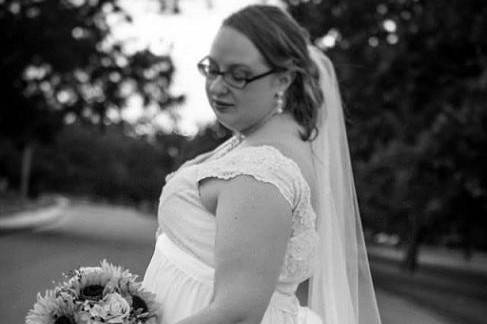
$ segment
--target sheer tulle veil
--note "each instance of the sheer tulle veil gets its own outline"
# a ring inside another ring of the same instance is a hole
[[[326,55],[316,47],[309,46],[310,55],[320,71],[320,83],[324,96],[324,103],[319,112],[319,134],[312,144],[314,154],[313,161],[316,173],[318,196],[317,210],[318,220],[317,226],[320,239],[316,268],[310,283],[309,298],[309,306],[322,317],[324,324],[377,324],[381,323],[367,257],[357,200],[354,183],[341,99],[333,65]]]

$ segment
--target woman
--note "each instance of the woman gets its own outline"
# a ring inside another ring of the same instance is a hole
[[[253,5],[236,12],[224,21],[211,47],[210,53],[197,66],[206,78],[206,90],[209,101],[219,121],[234,132],[234,136],[214,150],[185,163],[178,171],[170,175],[160,198],[158,235],[155,251],[144,278],[144,286],[156,293],[161,305],[161,321],[165,324],[301,323],[311,324],[380,323],[369,272],[357,210],[341,108],[334,72],[330,62],[316,49],[310,46],[305,34],[292,18],[276,7]],[[298,284],[311,277],[310,308],[300,306],[295,294]]]

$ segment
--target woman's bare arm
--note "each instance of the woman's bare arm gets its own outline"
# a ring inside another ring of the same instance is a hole
[[[218,192],[216,215],[217,228],[215,254],[215,279],[213,299],[209,307],[194,315],[177,323],[180,324],[257,324],[261,321],[277,282],[291,230],[291,207],[275,186],[258,181],[249,176],[239,176],[230,180],[210,179],[222,183]]]

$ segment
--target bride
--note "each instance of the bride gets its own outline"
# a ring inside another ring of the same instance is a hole
[[[321,52],[312,46],[302,28],[288,15],[277,7],[253,5],[234,13],[225,20],[212,44],[210,52],[197,66],[205,77],[208,100],[219,121],[235,133],[230,139],[215,149],[183,164],[176,172],[168,176],[160,200],[158,215],[159,226],[155,251],[145,274],[143,286],[156,294],[161,306],[160,322],[164,324],[292,324],[375,324],[380,322],[366,255],[356,200],[342,110],[333,65]],[[301,306],[295,294],[298,284],[310,278],[309,307]]]

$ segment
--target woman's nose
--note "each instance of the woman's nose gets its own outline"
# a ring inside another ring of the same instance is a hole
[[[228,88],[224,80],[222,75],[218,75],[215,79],[211,80],[207,80],[208,84],[208,88],[211,93],[214,94],[219,94],[217,95],[225,94],[228,90]]]

